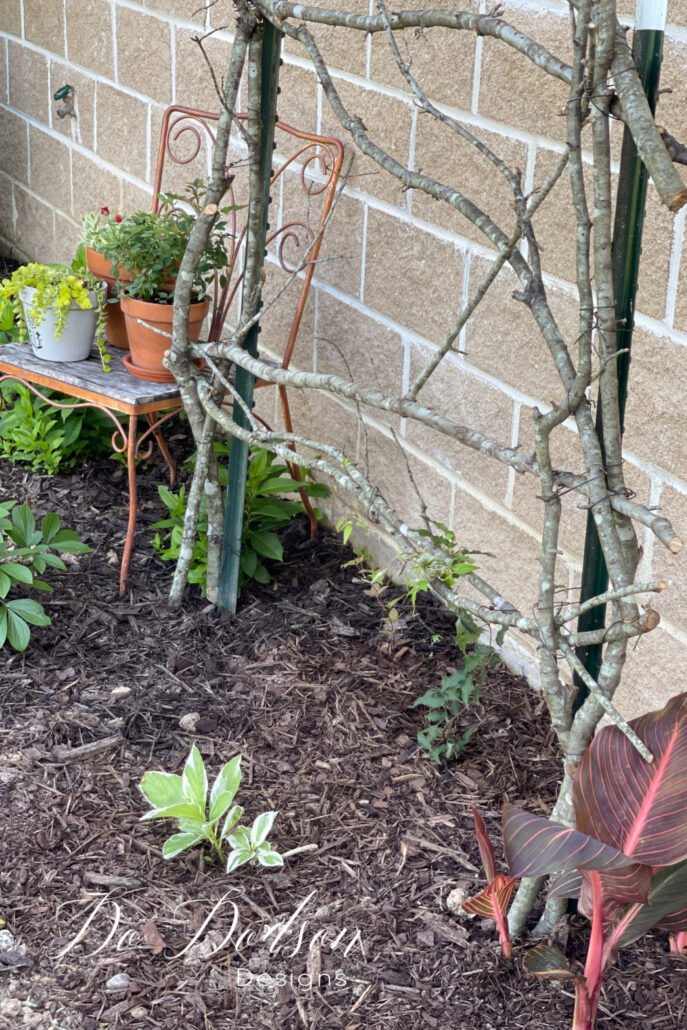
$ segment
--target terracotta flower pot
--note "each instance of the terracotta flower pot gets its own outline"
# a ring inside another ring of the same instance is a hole
[[[112,288],[116,280],[110,273],[111,263],[100,253],[87,247],[86,252],[87,267],[100,279],[108,283],[107,322],[105,332],[107,340],[113,347],[125,350],[129,349],[125,324],[119,301],[110,302],[113,295]],[[124,283],[132,282],[131,276],[122,268],[118,268],[119,280]]]
[[[123,297],[120,302],[125,321],[130,353],[124,360],[125,365],[130,373],[139,378],[160,382],[174,382],[174,377],[162,364],[162,357],[171,345],[173,313],[173,305],[160,304],[143,301],[129,297]],[[204,301],[190,305],[189,326],[189,335],[191,339],[198,339],[209,308],[209,301]],[[153,328],[140,324],[139,319],[149,324]]]

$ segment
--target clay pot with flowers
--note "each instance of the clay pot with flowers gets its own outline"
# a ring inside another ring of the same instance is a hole
[[[105,335],[109,343],[116,348],[128,350],[128,342],[125,324],[118,297],[114,288],[116,283],[131,281],[125,269],[111,266],[110,262],[104,255],[104,248],[116,242],[120,224],[124,221],[121,215],[112,216],[108,207],[103,206],[98,213],[90,213],[82,216],[82,241],[85,246],[87,267],[99,280],[107,283],[107,300],[105,330]]]
[[[119,298],[125,323],[130,353],[123,359],[128,371],[139,378],[162,382],[173,381],[173,376],[163,367],[162,360],[171,343],[174,287],[179,267],[202,200],[202,183],[196,181],[187,187],[186,195],[160,194],[160,206],[157,212],[137,212],[116,223],[116,231],[102,249],[103,257],[120,273],[114,288]],[[221,216],[228,208],[218,214],[195,275],[189,317],[189,337],[198,340],[209,307],[208,290],[217,273],[228,265],[224,242],[229,234]],[[191,211],[181,209],[180,203],[190,205]],[[130,278],[127,283],[123,271]]]

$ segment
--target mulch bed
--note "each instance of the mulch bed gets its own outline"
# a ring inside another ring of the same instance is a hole
[[[170,572],[149,549],[146,526],[162,516],[155,485],[165,479],[160,466],[141,471],[141,515],[126,599],[117,598],[118,566],[128,515],[124,470],[108,461],[50,479],[1,463],[0,498],[29,498],[37,515],[53,509],[94,548],[74,562],[44,599],[54,626],[37,630],[25,655],[4,650],[0,659],[0,792],[4,814],[0,845],[0,916],[28,965],[0,972],[0,1027],[93,1030],[103,1027],[223,1030],[400,1028],[561,1030],[570,1026],[573,1006],[571,986],[527,979],[519,967],[525,944],[517,943],[513,964],[502,960],[490,926],[452,914],[446,900],[455,887],[473,894],[482,883],[469,806],[476,805],[495,831],[504,797],[546,813],[556,793],[559,766],[542,706],[524,684],[502,667],[492,670],[481,700],[464,720],[477,728],[462,761],[441,769],[421,755],[414,740],[422,718],[411,702],[455,662],[449,617],[431,604],[420,605],[415,619],[406,608],[392,635],[384,631],[383,609],[343,563],[351,556],[325,531],[312,543],[301,520],[284,532],[286,558],[269,587],[246,591],[236,618],[219,617],[195,592],[181,610],[167,607]],[[166,863],[159,852],[172,824],[138,821],[147,807],[136,786],[146,768],[179,771],[194,739],[213,775],[233,754],[243,753],[244,780],[239,797],[249,819],[264,809],[280,809],[271,839],[282,852],[312,842],[318,850],[295,857],[277,872],[245,868],[228,878],[197,849]],[[598,1029],[685,1026],[687,1008],[683,987],[687,965],[670,957],[659,936],[623,951],[604,989]],[[572,926],[567,953],[583,958],[585,929]]]

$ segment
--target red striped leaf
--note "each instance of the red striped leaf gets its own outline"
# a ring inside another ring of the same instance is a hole
[[[615,944],[616,949],[631,944],[654,926],[677,932],[687,929],[687,860],[682,863],[660,870],[654,877],[649,894],[649,904],[640,906],[633,906],[625,915],[614,932]]]
[[[469,914],[479,915],[483,918],[496,919],[497,913],[506,914],[513,893],[517,885],[517,879],[507,877],[503,874],[497,874],[494,878],[482,892],[473,898],[463,903],[463,910]]]
[[[489,882],[493,881],[496,875],[495,866],[495,857],[493,848],[488,835],[486,824],[475,808],[471,806],[477,839],[481,858],[486,877]]]
[[[653,763],[647,763],[619,729],[614,726],[605,728],[595,738],[582,759],[573,789],[577,825],[582,832],[592,835],[641,863],[656,868],[674,864],[687,857],[687,694],[681,694],[672,699],[661,711],[650,713],[629,723],[654,756]]]
[[[523,965],[525,972],[542,978],[562,980],[577,979],[577,975],[568,967],[566,957],[556,948],[548,945],[540,944],[528,951],[525,955]]]
[[[579,831],[531,814],[506,803],[503,807],[503,831],[506,856],[512,876],[527,877],[574,869],[586,869],[605,870],[631,865],[631,860],[619,851]]]
[[[582,886],[582,874],[576,870],[570,870],[559,874],[552,878],[547,896],[547,898],[571,898],[575,899],[579,898]]]
[[[608,923],[616,918],[628,904],[647,904],[653,875],[651,868],[637,863],[618,869],[599,873],[604,907],[604,922]],[[579,909],[581,913],[591,919],[593,910],[592,889],[589,871],[582,870],[581,874],[583,882],[579,897]]]

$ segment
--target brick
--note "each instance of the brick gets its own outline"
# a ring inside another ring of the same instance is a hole
[[[117,67],[119,83],[166,105],[172,102],[172,71],[171,30],[168,24],[158,19],[124,7],[118,7],[116,19],[117,33]]]
[[[411,107],[402,101],[379,94],[373,90],[337,80],[336,87],[342,102],[350,114],[361,117],[367,131],[368,138],[402,166],[408,167],[410,136],[412,118]],[[400,207],[405,206],[405,195],[400,181],[370,158],[359,151],[346,135],[330,107],[328,101],[323,99],[322,132],[343,140],[348,149],[348,155],[353,157],[349,178],[350,186]]]
[[[515,219],[512,191],[505,177],[473,146],[452,130],[428,115],[418,116],[415,148],[415,168],[456,189],[487,213],[508,236],[514,231]],[[453,207],[416,190],[411,193],[413,214],[434,224],[482,243],[487,242],[484,234]],[[509,137],[466,125],[473,133],[513,170],[526,168],[527,150],[525,145]]]
[[[442,475],[440,470],[405,451],[400,442],[389,438],[373,427],[368,427],[367,434],[369,469],[368,478],[379,490],[384,499],[408,525],[420,529],[424,528],[422,520],[422,502],[426,505],[428,516],[444,523],[448,520],[452,487],[450,481]],[[359,468],[365,473],[363,449],[364,438],[361,432]]]
[[[687,84],[685,80],[684,69],[687,62],[687,42],[668,37],[665,41],[661,71],[661,88],[669,88],[671,92],[660,95],[656,116],[659,124],[665,126],[672,135],[682,141],[687,137]]]
[[[503,268],[466,326],[466,351],[469,362],[540,402],[562,401],[563,388],[546,343],[526,305],[513,299],[512,292],[520,287],[510,268]],[[578,336],[577,306],[573,298],[551,287],[546,291],[550,306],[569,348]],[[483,280],[491,264],[484,259],[473,256],[470,269],[470,296]]]
[[[435,343],[441,343],[456,320],[462,295],[463,257],[453,246],[412,225],[405,224],[384,213],[370,209],[368,218],[366,262],[365,303]]]
[[[143,179],[146,175],[147,165],[148,131],[148,104],[106,84],[99,82],[96,85],[96,152],[101,158],[117,168]],[[126,127],[123,133],[121,127]]]
[[[14,241],[15,223],[13,197],[13,193],[14,185],[12,181],[4,172],[0,172],[0,236],[9,241]]]
[[[124,179],[122,183],[123,198],[121,206],[121,210],[123,214],[130,214],[137,211],[148,211],[152,209],[152,190],[146,190]]]
[[[198,45],[192,38],[198,31],[179,28],[175,34],[175,103],[202,110],[213,112],[219,111],[221,105],[212,77]],[[218,85],[222,90],[231,50],[231,42],[212,36],[204,41],[203,46],[215,72]]]
[[[31,189],[54,208],[66,213],[71,213],[71,168],[69,147],[62,141],[31,126],[30,134]]]
[[[687,333],[687,238],[683,243],[682,252],[680,256],[680,262],[675,310],[674,323],[675,328]]]
[[[28,124],[24,119],[7,111],[3,111],[0,115],[0,152],[3,156],[2,163],[3,172],[24,184],[28,183]]]
[[[303,131],[313,133],[317,131],[317,105],[318,81],[314,69],[306,69],[286,63],[280,68],[279,79],[280,94],[278,98],[277,108],[279,120]]]
[[[683,631],[687,631],[687,565],[684,552],[676,556],[672,554],[659,541],[654,540],[652,571],[653,578],[666,580],[669,588],[652,602],[660,612],[675,622]],[[669,519],[678,535],[687,543],[687,497],[668,485],[663,485],[660,503],[660,514]]]
[[[69,61],[112,80],[114,73],[112,7],[104,0],[65,0],[65,8],[67,39],[67,51]]]
[[[289,286],[271,308],[270,306],[261,320],[260,349],[267,349],[277,360],[282,360],[293,327],[297,306],[301,297],[302,280],[298,279]],[[291,361],[292,367],[309,370],[313,367],[314,322],[315,290],[311,288],[301,320]],[[287,274],[279,265],[269,262],[265,266],[265,282],[263,288],[263,300],[266,305],[288,279]]]
[[[433,28],[418,32],[412,29],[396,34],[396,40],[402,59],[411,61],[411,73],[429,100],[470,111],[473,87],[476,36],[468,31]],[[377,33],[372,37],[371,50],[370,76],[372,80],[404,90],[409,88],[399,69],[385,33]],[[467,13],[477,12],[480,4],[468,1],[461,4],[460,11]],[[426,8],[424,0],[403,4],[403,10]]]
[[[43,263],[54,261],[55,250],[53,213],[52,208],[33,197],[16,184],[14,194],[17,215],[15,236],[17,244],[32,260]]]
[[[500,391],[470,374],[462,360],[453,355],[447,355],[418,394],[418,401],[460,423],[483,433],[491,439],[510,447],[513,401]],[[500,501],[504,500],[509,474],[506,466],[476,452],[412,419],[408,419],[406,427],[406,439],[452,471],[463,476],[480,489]],[[429,362],[433,352],[429,348],[412,344],[410,350],[410,383]]]
[[[656,710],[664,706],[679,688],[676,684],[676,678],[687,662],[687,648],[659,626],[656,630],[642,636],[637,643],[631,641],[627,654],[622,682],[614,697],[614,703],[623,716],[629,720],[636,718],[648,711]]]
[[[316,338],[317,372],[337,375],[366,387],[398,396],[402,390],[404,351],[400,335],[320,290],[318,294],[318,308]],[[373,418],[399,426],[399,417],[390,413],[364,408]]]
[[[74,257],[81,233],[81,225],[69,217],[58,211],[54,211],[55,225],[55,261],[65,264],[70,264]]]
[[[208,181],[212,146],[212,139],[207,130],[199,123],[194,120],[185,119],[181,122],[175,117],[171,120],[170,145],[170,153],[165,152],[161,188],[161,192],[183,194],[187,184],[197,178]],[[155,171],[161,144],[160,138],[162,118],[164,110],[161,106],[153,104],[151,113],[150,154],[150,170],[151,184],[154,183]],[[213,134],[217,125],[211,123]]]
[[[308,27],[312,34],[325,61],[330,69],[337,69],[362,76],[366,76],[367,58],[366,37],[364,33],[346,28],[309,24]],[[367,0],[339,0],[335,10],[368,15]],[[298,42],[285,37],[283,41],[283,49],[286,53],[308,58],[306,49]]]
[[[532,222],[537,241],[540,248],[543,271],[572,283],[576,283],[576,244],[577,230],[572,198],[569,173],[566,168],[536,213]],[[553,172],[560,158],[560,153],[540,146],[537,150],[533,187],[535,191],[542,187]],[[592,171],[590,166],[584,163],[585,183],[589,213],[592,218],[594,205]],[[614,194],[618,178],[614,176],[612,189]],[[590,259],[593,263],[593,254]]]
[[[21,0],[4,0],[0,6],[0,32],[21,38],[22,34],[21,27]]]
[[[667,336],[658,337],[636,327],[633,338],[625,426],[624,446],[640,457],[680,476],[685,476],[685,442],[684,399],[687,388],[687,347],[673,341]]]
[[[478,107],[479,113],[501,123],[562,142],[566,139],[566,123],[563,114],[570,90],[565,84],[537,67],[527,58],[499,40],[485,37],[482,59]],[[550,11],[537,12],[521,8],[514,2],[505,3],[504,20],[529,35],[560,59],[569,63],[571,59],[570,30],[568,16],[558,16]]]
[[[36,120],[47,124],[49,115],[48,72],[47,58],[40,54],[23,48],[20,44],[8,41],[9,78],[9,102],[12,107],[30,116]]]
[[[328,282],[352,296],[356,297],[360,296],[362,257],[363,231],[363,208],[361,203],[341,194],[326,228],[319,256],[321,263],[316,266],[315,274],[318,279]]]
[[[200,27],[204,26],[205,8],[203,4],[198,4],[197,0],[142,0],[143,6],[149,8],[157,14],[170,16],[174,20],[180,20],[184,22],[194,24]],[[221,13],[221,24],[226,20],[226,10]]]
[[[0,102],[8,104],[7,66],[7,47],[8,43],[7,39],[0,38]]]
[[[537,600],[539,567],[539,545],[535,540],[498,512],[489,510],[469,494],[457,488],[454,503],[454,514],[451,527],[456,534],[458,545],[468,550],[490,552],[494,557],[484,554],[476,555],[475,560],[481,576],[501,593],[525,615],[530,615]]]
[[[288,394],[294,432],[315,441],[333,445],[340,449],[350,461],[356,462],[358,457],[358,417],[355,411],[328,395],[318,391],[291,389]],[[350,495],[342,494],[345,506],[350,510]],[[266,387],[262,392],[267,394],[269,391]],[[317,478],[322,478],[318,471]]]
[[[52,129],[61,135],[82,145],[91,150],[94,142],[95,80],[79,72],[71,65],[57,59],[51,59],[49,63],[49,94],[53,108],[52,121]],[[72,85],[74,92],[73,100],[77,118],[67,117],[60,119],[55,112],[62,105],[52,100],[53,94],[66,83]]]
[[[24,16],[24,36],[26,40],[51,52],[64,56],[65,50],[65,33],[64,0],[24,0],[23,4]]]
[[[559,538],[561,548],[577,562],[581,564],[584,547],[588,501],[581,493],[566,492],[561,495],[561,522]],[[516,474],[513,493],[512,508],[515,514],[538,532],[543,529],[544,505],[539,477]],[[553,468],[583,475],[585,468],[584,458],[577,434],[565,424],[554,429],[550,439]],[[648,503],[650,485],[649,476],[626,461],[623,469],[627,488],[639,503]],[[519,448],[526,454],[534,454],[534,436],[531,409],[523,408],[520,415]],[[638,531],[640,538],[642,531],[640,527]]]
[[[86,212],[99,211],[102,206],[106,206],[114,213],[122,210],[122,189],[120,177],[108,171],[95,161],[75,150],[72,154],[72,187],[73,205],[72,216],[78,221]]]
[[[675,217],[658,199],[654,186],[650,182],[647,200],[636,304],[637,311],[659,320],[665,317],[667,283],[669,275]]]

